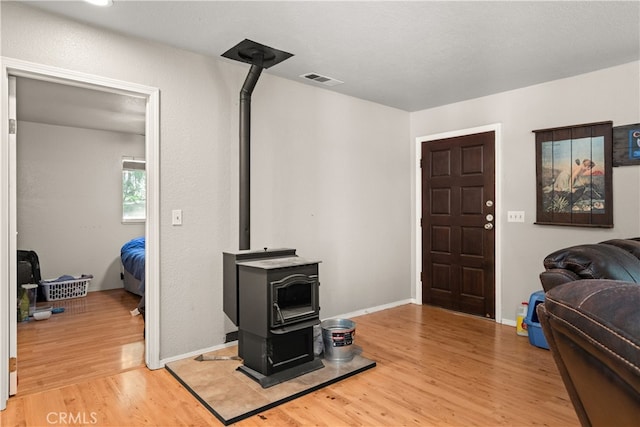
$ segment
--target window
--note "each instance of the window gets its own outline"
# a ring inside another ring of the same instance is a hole
[[[122,222],[128,223],[131,222],[144,222],[146,218],[146,180],[145,161],[141,160],[123,159],[122,164]]]

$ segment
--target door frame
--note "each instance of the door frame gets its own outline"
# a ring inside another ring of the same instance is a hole
[[[501,148],[502,141],[501,134],[501,123],[496,123],[477,127],[464,129],[417,137],[415,141],[414,178],[415,176],[414,213],[415,217],[413,234],[415,241],[413,263],[414,261],[414,284],[415,300],[416,304],[422,304],[422,285],[421,281],[422,261],[422,235],[421,231],[422,201],[421,156],[421,146],[423,142],[433,141],[493,131],[495,135],[494,145],[495,177],[495,256],[494,266],[495,288],[495,321],[499,323],[506,323],[502,317],[502,270],[501,266],[502,258],[501,254],[502,242],[502,214],[501,210],[502,190],[501,171],[502,167]]]
[[[16,147],[10,144],[7,107],[9,100],[9,76],[24,77],[138,97],[146,99],[145,148],[147,179],[147,217],[145,225],[145,233],[147,237],[145,274],[146,278],[145,303],[147,308],[145,334],[145,363],[149,369],[161,369],[159,344],[159,169],[160,111],[159,107],[160,93],[158,88],[113,79],[5,57],[1,57],[1,81],[0,96],[2,104],[0,122],[0,305],[0,410],[5,409],[9,394],[9,358],[17,353],[17,319],[15,305],[10,303],[17,299],[15,286],[10,286],[17,280],[16,253],[17,248],[16,225],[17,221],[16,198]]]

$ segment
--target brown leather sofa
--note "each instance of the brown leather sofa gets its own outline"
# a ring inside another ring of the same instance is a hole
[[[640,285],[632,282],[594,279],[575,281],[556,286],[546,292],[545,302],[537,306],[537,312],[543,331],[582,426],[640,426]]]
[[[584,244],[561,249],[549,254],[543,261],[545,271],[540,274],[540,281],[545,292],[550,290],[559,285],[582,279],[609,279],[640,283],[640,238],[632,238],[630,239],[612,239],[596,244]]]

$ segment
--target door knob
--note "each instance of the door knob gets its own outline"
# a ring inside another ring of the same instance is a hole
[[[493,229],[493,224],[491,223],[486,223],[484,226],[484,227],[486,230],[490,230]]]

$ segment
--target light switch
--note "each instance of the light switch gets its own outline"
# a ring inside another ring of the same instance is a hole
[[[523,211],[508,211],[507,214],[507,221],[510,222],[524,222],[525,220],[525,212]]]
[[[172,210],[172,225],[182,225],[182,210],[180,209],[175,209],[177,210]]]

